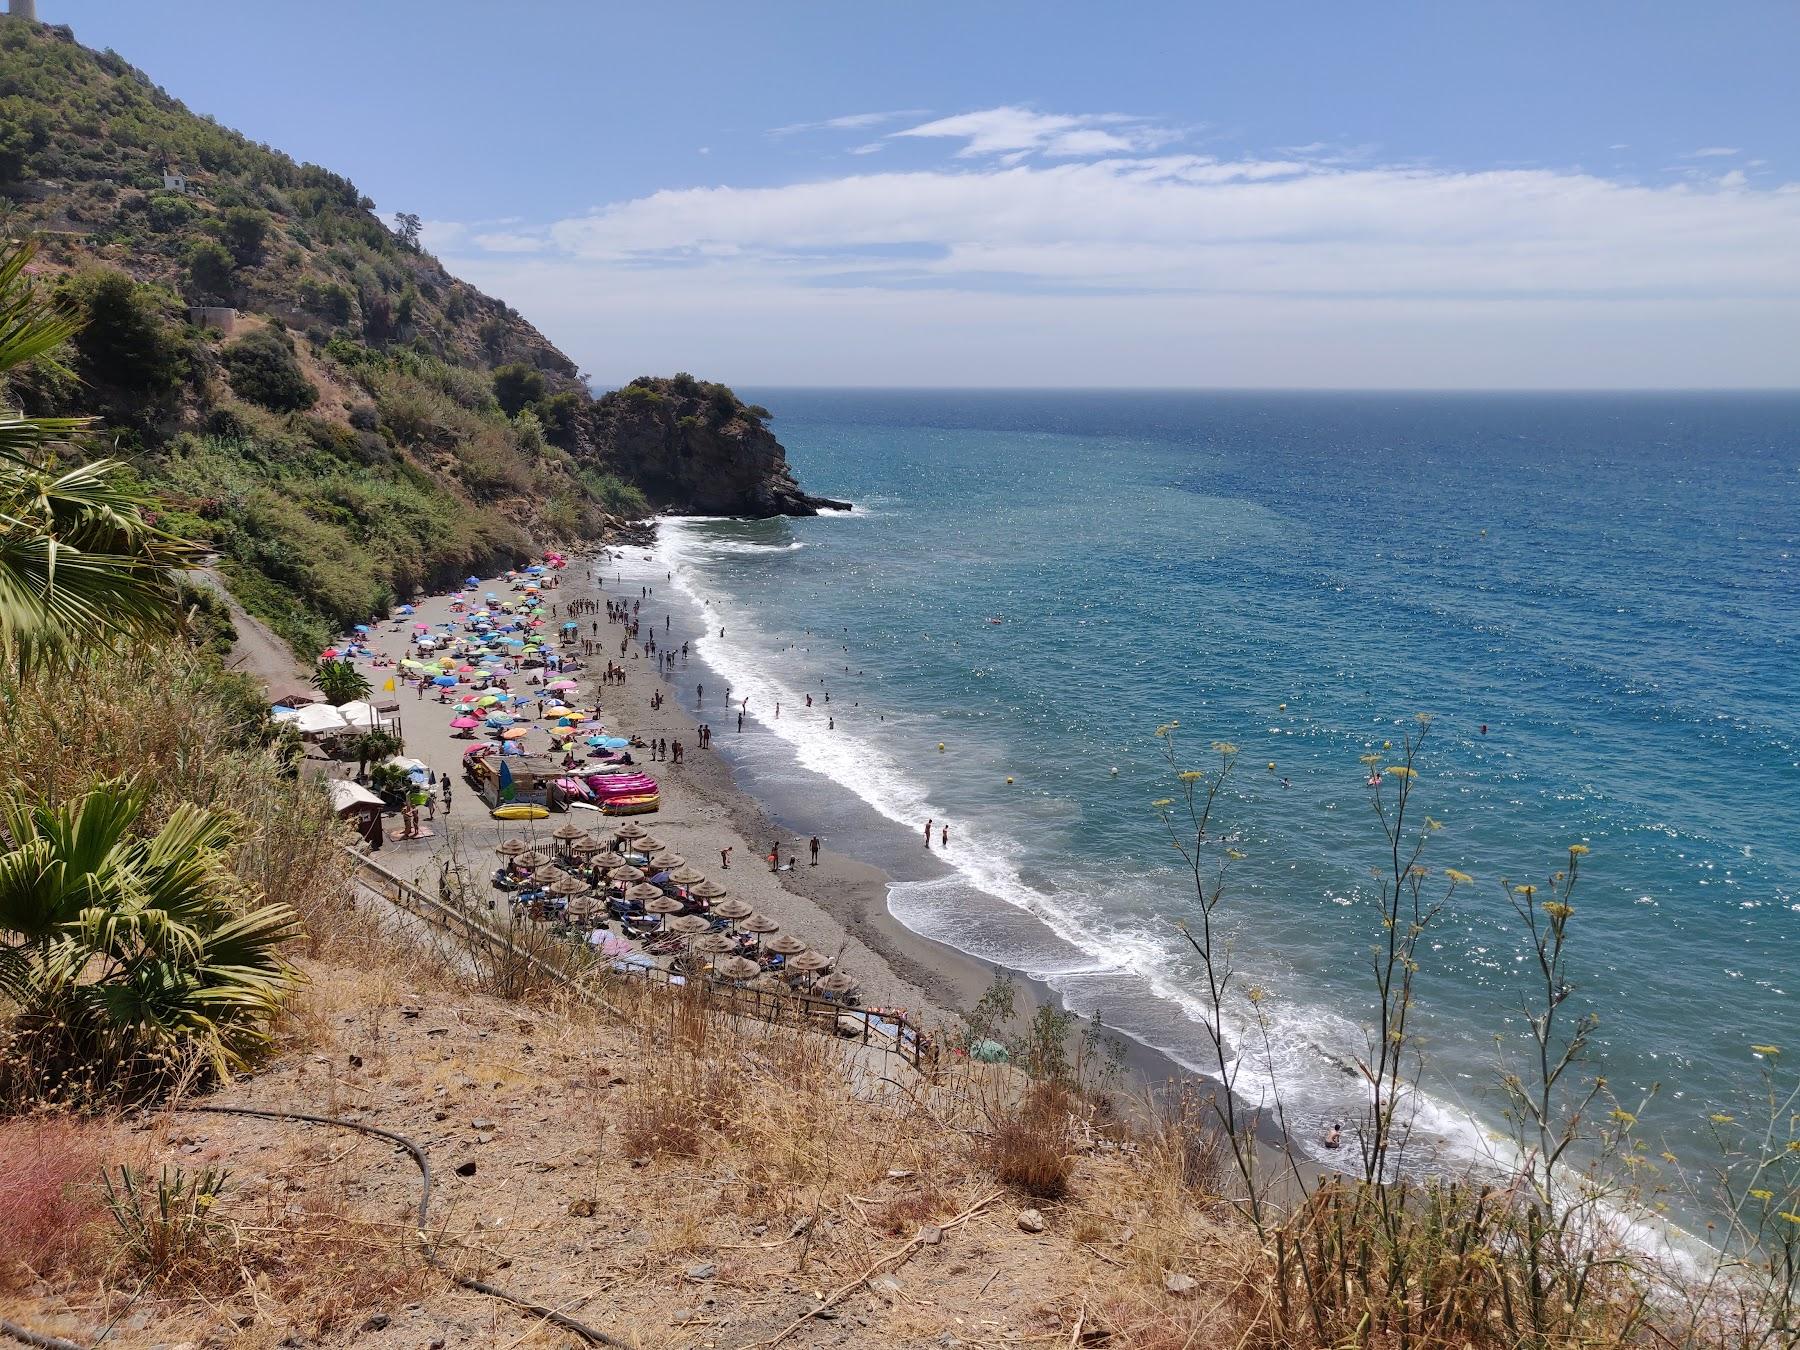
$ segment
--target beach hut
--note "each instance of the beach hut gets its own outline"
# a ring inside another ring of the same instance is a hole
[[[360,784],[342,779],[331,779],[327,786],[333,809],[337,816],[348,823],[374,848],[381,848],[383,841],[382,815],[385,807],[383,799]]]

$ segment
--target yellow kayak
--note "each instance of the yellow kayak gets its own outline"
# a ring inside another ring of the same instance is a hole
[[[550,813],[547,808],[540,805],[523,803],[512,803],[493,809],[490,814],[494,819],[532,821],[547,818]]]

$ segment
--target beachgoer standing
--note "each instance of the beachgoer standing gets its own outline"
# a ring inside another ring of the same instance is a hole
[[[931,847],[931,843],[934,821],[929,818],[924,827],[924,844],[928,851]]]
[[[816,835],[810,838],[810,854],[811,860],[810,865],[816,867],[818,863],[820,848],[820,840]]]
[[[949,832],[947,823],[941,827],[940,846],[947,849],[948,843]]]
[[[722,870],[729,870],[730,864],[729,860],[732,850],[732,846],[727,846],[721,850],[721,866]]]
[[[741,710],[737,715],[737,730],[740,734],[743,730],[744,724],[744,714]]]
[[[696,684],[696,694],[697,706],[703,706],[703,694],[704,696],[703,684]]]

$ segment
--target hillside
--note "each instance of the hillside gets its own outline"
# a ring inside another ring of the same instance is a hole
[[[572,361],[508,305],[449,275],[418,243],[416,220],[392,231],[349,180],[256,143],[182,106],[116,54],[82,48],[68,30],[0,18],[0,236],[41,238],[36,269],[87,321],[68,363],[82,384],[43,375],[11,393],[29,412],[96,412],[116,446],[173,505],[172,526],[213,544],[240,599],[301,650],[434,582],[507,565],[544,544],[581,545],[659,507],[755,515],[810,512],[828,504],[800,493],[762,409],[745,406],[728,388],[685,376],[641,380],[596,402]]]

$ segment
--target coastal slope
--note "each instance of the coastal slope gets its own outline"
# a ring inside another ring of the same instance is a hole
[[[97,413],[109,440],[170,503],[168,526],[214,546],[234,595],[298,649],[309,650],[342,625],[470,573],[489,574],[550,543],[567,547],[618,536],[621,525],[657,509],[733,515],[810,514],[829,503],[800,491],[764,410],[749,408],[726,387],[685,376],[640,382],[597,401],[574,361],[512,307],[453,276],[422,246],[417,214],[377,215],[373,202],[345,177],[259,144],[188,109],[115,53],[83,48],[70,29],[0,17],[0,230],[40,241],[33,269],[83,324],[62,373],[43,367],[5,393],[30,413]]]

